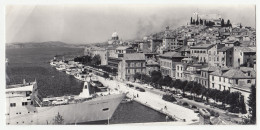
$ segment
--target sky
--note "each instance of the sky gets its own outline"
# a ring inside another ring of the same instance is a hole
[[[133,4],[129,5],[123,4],[85,4],[77,5],[10,5],[6,6],[5,24],[6,34],[6,43],[19,42],[34,42],[57,41],[79,44],[80,43],[93,43],[104,42],[111,38],[112,33],[116,31],[118,34],[120,39],[125,40],[140,39],[143,37],[152,33],[164,30],[166,26],[170,26],[170,30],[176,28],[182,25],[186,25],[195,10],[200,14],[220,14],[225,20],[230,19],[231,23],[242,23],[243,26],[248,26],[255,27],[255,5],[235,5],[237,4],[213,5],[175,4]]]

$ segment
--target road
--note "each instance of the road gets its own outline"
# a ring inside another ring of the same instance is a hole
[[[218,108],[213,108],[209,105],[205,105],[205,104],[201,102],[197,102],[193,100],[190,100],[186,98],[181,99],[177,98],[176,99],[177,101],[186,102],[190,105],[194,105],[198,108],[203,108],[212,110],[219,113],[220,116],[219,117],[224,123],[225,124],[232,125],[237,124],[231,121],[233,117],[231,117],[227,115],[226,116],[226,111],[222,110]],[[143,88],[147,91],[152,93],[155,94],[162,96],[163,95],[167,93],[162,91],[161,90],[155,89],[150,89],[143,87],[143,85],[139,83],[127,82],[126,83]],[[241,120],[243,119],[239,119],[237,120]]]

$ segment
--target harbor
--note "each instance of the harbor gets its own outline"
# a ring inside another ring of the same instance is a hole
[[[257,79],[256,62],[256,42],[255,5],[215,4],[217,5],[169,4],[149,3],[152,5],[140,4],[119,4],[53,5],[10,5],[6,6],[5,71],[5,98],[6,104],[5,125],[120,125],[124,124],[131,125],[247,125],[256,124],[256,83]]]
[[[64,71],[66,71],[66,68],[69,68],[69,66],[73,66],[76,71],[75,78],[77,77],[81,77],[82,78],[77,78],[78,80],[85,81],[91,81],[96,80],[100,82],[105,86],[109,88],[109,90],[117,90],[121,92],[127,93],[127,97],[130,99],[135,101],[143,105],[159,112],[165,115],[166,115],[166,121],[168,117],[169,118],[170,118],[174,121],[178,121],[191,123],[198,122],[199,118],[198,113],[194,113],[194,111],[190,109],[180,106],[175,103],[165,101],[162,99],[162,95],[155,94],[148,91],[142,92],[137,90],[133,88],[128,87],[126,84],[130,82],[124,82],[117,80],[110,80],[109,78],[105,78],[97,75],[96,74],[102,75],[104,72],[102,71],[89,66],[85,66],[78,63],[72,61],[68,64],[61,62],[56,61],[56,65],[57,64],[56,68],[61,68],[58,66],[64,66]],[[51,61],[51,63],[52,67],[55,62],[55,61]]]

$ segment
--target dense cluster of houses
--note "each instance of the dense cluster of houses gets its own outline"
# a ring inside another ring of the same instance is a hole
[[[143,39],[129,42],[125,42],[119,41],[118,33],[113,33],[111,40],[108,41],[108,46],[102,47],[93,46],[85,48],[85,55],[100,55],[101,61],[101,65],[107,66],[117,70],[117,78],[124,81],[125,80],[129,81],[134,80],[134,73],[142,73],[150,75],[152,71],[160,71],[163,76],[169,76],[173,79],[178,79],[182,80],[195,81],[208,88],[223,90],[228,90],[232,92],[237,91],[241,92],[246,97],[245,101],[250,93],[250,86],[256,83],[256,32],[255,28],[238,26],[230,27],[225,27],[217,26],[209,27],[202,25],[186,25],[173,30],[172,30],[167,26],[161,37],[157,34],[145,37]]]

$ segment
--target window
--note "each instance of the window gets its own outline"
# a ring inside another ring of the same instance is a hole
[[[214,83],[212,83],[212,88],[214,88]]]
[[[212,81],[214,81],[214,76],[212,76]]]
[[[209,51],[210,56],[211,55],[211,51]]]
[[[211,61],[211,57],[209,57],[209,61]]]
[[[247,83],[251,83],[251,80],[247,80]]]
[[[219,77],[219,81],[221,81],[221,77]]]
[[[33,92],[29,91],[26,91],[26,97],[31,96],[29,95]]]
[[[179,70],[179,66],[177,66],[177,70]]]
[[[22,106],[25,106],[29,104],[26,102],[22,102]]]
[[[16,105],[16,103],[10,103],[10,107],[15,107]]]
[[[219,90],[221,90],[221,85],[219,85]]]
[[[225,78],[223,78],[223,79],[225,83]]]
[[[236,84],[238,84],[238,79],[236,79]]]

